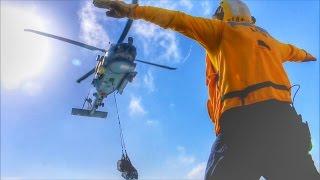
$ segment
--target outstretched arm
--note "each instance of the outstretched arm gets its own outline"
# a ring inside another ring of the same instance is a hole
[[[316,58],[314,57],[310,54],[304,50],[298,48],[293,45],[289,44],[286,44],[280,43],[280,49],[283,61],[283,62],[288,61],[297,62],[301,62],[316,61]]]
[[[135,8],[132,14],[132,19],[143,19],[147,21],[158,25],[163,28],[167,29],[168,28],[183,34],[188,37],[193,39],[199,42],[202,46],[207,47],[214,42],[216,42],[220,36],[221,28],[222,25],[220,21],[198,17],[194,17],[186,14],[182,12],[164,9],[155,7],[147,6],[139,6]]]
[[[155,7],[147,6],[142,6],[127,4],[121,1],[99,0],[94,0],[95,6],[108,9],[107,15],[113,17],[117,18],[128,17],[134,19],[142,19],[147,21],[158,25],[163,28],[168,28],[181,33],[188,37],[193,39],[197,41],[206,48],[213,49],[217,48],[219,43],[223,26],[222,22],[217,20],[207,19],[199,17],[194,17],[178,11],[169,10]]]

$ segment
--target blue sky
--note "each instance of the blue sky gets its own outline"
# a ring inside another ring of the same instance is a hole
[[[125,21],[106,18],[103,11],[92,7],[91,1],[1,1],[1,177],[14,179],[47,178],[100,178],[121,179],[116,169],[116,162],[121,156],[118,126],[116,121],[115,106],[111,97],[107,99],[105,108],[109,113],[107,120],[91,119],[70,116],[71,107],[80,107],[85,96],[91,88],[90,79],[79,85],[74,81],[94,66],[97,53],[45,38],[23,32],[23,28],[33,28],[88,43],[100,47],[108,47],[108,41],[116,42]],[[173,72],[138,64],[138,74],[133,83],[128,85],[122,96],[118,96],[121,117],[129,155],[143,179],[160,178],[160,179],[177,178],[201,179],[210,150],[215,137],[206,109],[207,90],[205,84],[205,75],[204,50],[197,44],[191,40],[171,31],[165,31],[153,25],[136,20],[130,34],[134,37],[138,52],[138,58],[177,67],[177,71]],[[246,1],[257,20],[257,24],[267,30],[277,39],[305,49],[316,57],[319,57],[319,1],[252,1]],[[312,155],[319,169],[319,61],[308,63],[286,63],[285,67],[293,84],[301,84],[301,89],[296,98],[296,108],[310,124],[314,144]],[[210,17],[217,5],[217,0],[191,1],[187,0],[173,1],[144,1],[140,3],[180,10],[198,16]]]

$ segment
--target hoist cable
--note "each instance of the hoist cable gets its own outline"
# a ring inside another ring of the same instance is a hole
[[[115,93],[115,92],[114,90],[113,96],[114,96],[114,100],[116,108],[118,122],[120,134],[120,138],[122,150],[122,154],[125,155],[127,155],[127,153],[124,139],[122,126],[121,123],[119,112],[118,107],[117,101]],[[114,85],[113,88],[114,89]],[[113,83],[112,84],[113,86]]]

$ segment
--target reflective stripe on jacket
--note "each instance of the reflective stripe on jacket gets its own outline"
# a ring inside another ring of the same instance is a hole
[[[168,28],[181,33],[195,40],[205,48],[207,53],[206,61],[207,65],[207,82],[209,94],[209,100],[207,104],[210,117],[215,125],[216,134],[220,134],[220,129],[219,120],[223,112],[234,107],[251,104],[267,100],[274,99],[286,102],[291,102],[290,83],[282,63],[286,61],[306,61],[315,60],[315,58],[305,51],[289,44],[285,44],[278,41],[271,36],[263,29],[252,24],[236,22],[228,22],[217,20],[191,16],[181,12],[146,6],[138,6],[132,14],[132,19],[143,19],[158,25],[164,28]]]

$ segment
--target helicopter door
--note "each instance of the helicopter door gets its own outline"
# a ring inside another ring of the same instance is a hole
[[[98,78],[102,77],[106,72],[106,67],[105,69],[104,64],[105,58],[102,56],[98,63],[96,67],[96,73]]]

